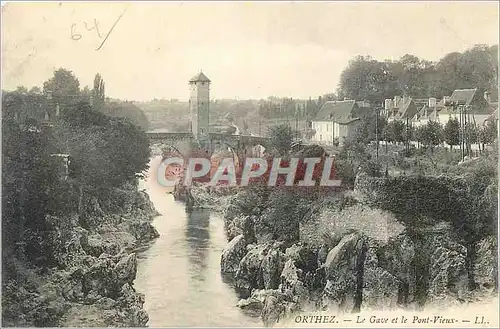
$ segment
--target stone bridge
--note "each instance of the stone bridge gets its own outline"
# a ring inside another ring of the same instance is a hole
[[[222,133],[211,133],[197,140],[191,132],[168,132],[148,131],[146,133],[150,141],[150,145],[160,144],[169,148],[173,151],[185,157],[189,156],[194,152],[202,152],[210,156],[216,152],[224,150],[229,150],[240,159],[244,157],[260,157],[259,150],[256,146],[261,146],[266,148],[269,139],[265,137],[246,135],[233,135]]]

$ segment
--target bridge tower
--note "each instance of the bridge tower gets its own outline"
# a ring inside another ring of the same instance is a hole
[[[200,72],[189,80],[190,92],[189,106],[191,117],[191,131],[196,139],[199,139],[209,135],[209,121],[210,99],[210,81],[207,76]]]

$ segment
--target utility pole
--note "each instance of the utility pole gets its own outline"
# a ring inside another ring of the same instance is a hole
[[[299,104],[298,101],[295,106],[294,116],[295,118],[295,130],[296,140],[298,140],[298,118],[297,116]]]
[[[379,113],[379,109],[377,105],[375,106],[376,118],[376,153],[376,158],[378,164],[379,154],[379,144],[378,129]]]

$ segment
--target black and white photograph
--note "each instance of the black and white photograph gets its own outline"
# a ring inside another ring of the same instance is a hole
[[[61,1],[1,1],[1,106],[2,198],[1,327],[161,327],[458,328],[499,328],[498,255],[498,188],[499,2],[493,1]]]

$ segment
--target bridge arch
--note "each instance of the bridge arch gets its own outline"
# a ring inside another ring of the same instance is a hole
[[[162,156],[165,156],[165,148],[167,148],[174,153],[179,156],[183,158],[186,156],[177,148],[177,147],[166,142],[159,142],[152,145],[159,147],[162,153]]]

